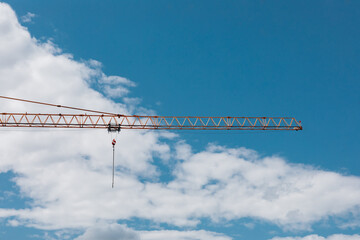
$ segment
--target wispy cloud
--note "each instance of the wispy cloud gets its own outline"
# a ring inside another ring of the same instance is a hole
[[[27,23],[32,22],[32,20],[36,15],[34,13],[28,12],[28,13],[22,16],[20,17],[22,18],[20,18],[23,23]]]

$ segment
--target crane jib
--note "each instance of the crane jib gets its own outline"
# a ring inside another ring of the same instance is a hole
[[[120,129],[137,129],[192,130],[297,130],[302,130],[301,122],[292,117],[209,117],[187,116],[149,116],[105,114],[57,114],[13,113],[0,113],[0,127],[33,127],[56,128],[99,128],[108,129],[108,131],[120,131]]]

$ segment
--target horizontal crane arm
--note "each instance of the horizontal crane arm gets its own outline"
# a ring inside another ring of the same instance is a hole
[[[177,130],[297,130],[302,130],[301,122],[291,117],[208,117],[186,116],[147,116],[127,115],[105,114],[44,114],[22,113],[0,113],[0,127],[29,127],[52,128],[90,128],[97,129],[97,128],[113,130],[122,129],[154,129]]]

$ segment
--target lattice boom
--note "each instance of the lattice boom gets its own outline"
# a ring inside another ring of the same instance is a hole
[[[0,127],[33,127],[56,128],[103,128],[140,129],[197,130],[302,130],[301,123],[294,118],[280,117],[206,117],[184,116],[147,116],[127,115],[99,114],[41,114],[19,113],[0,113]]]

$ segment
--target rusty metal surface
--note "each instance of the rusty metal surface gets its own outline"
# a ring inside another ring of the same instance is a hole
[[[291,117],[209,117],[187,116],[147,116],[127,115],[105,114],[49,114],[15,113],[0,113],[0,127],[27,127],[50,128],[91,128],[95,129],[99,128],[104,129],[114,128],[129,129],[155,129],[178,130],[296,130],[302,130],[301,122]]]

